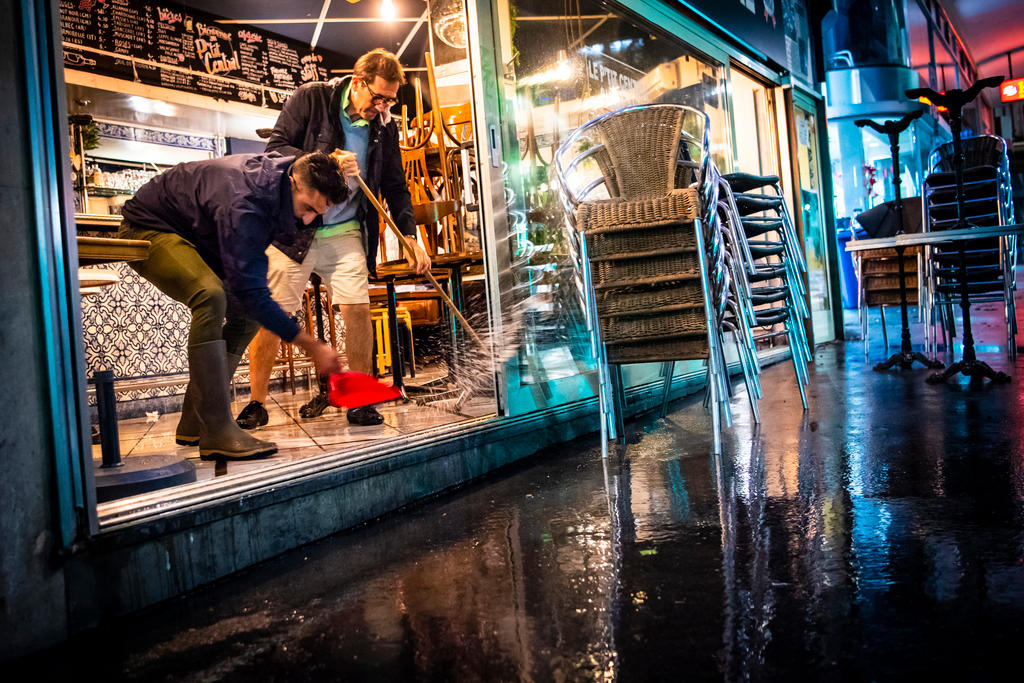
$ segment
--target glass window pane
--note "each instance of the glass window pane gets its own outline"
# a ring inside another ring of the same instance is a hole
[[[797,142],[798,166],[800,177],[800,205],[808,269],[809,296],[815,342],[820,343],[832,339],[834,334],[829,282],[820,182],[820,164],[817,144],[818,136],[816,115],[795,106],[794,111]]]
[[[566,19],[562,6],[542,0],[517,1],[509,18],[515,55],[505,80],[516,92],[513,107],[518,154],[506,170],[511,266],[515,286],[502,308],[523,321],[518,355],[520,381],[526,384],[562,378],[593,367],[571,261],[563,229],[565,215],[558,194],[552,154],[573,130],[602,114],[632,105],[647,103],[679,103],[701,109],[711,117],[710,151],[722,171],[732,170],[732,156],[722,66],[670,38],[634,24],[595,2],[580,2],[573,8],[580,14]],[[584,164],[577,171],[578,175],[595,172]]]
[[[922,11],[915,0],[906,0],[906,18],[910,56],[910,65],[918,74],[921,87],[934,87],[934,84],[930,83],[929,68],[931,57],[929,45],[929,31],[928,18]]]

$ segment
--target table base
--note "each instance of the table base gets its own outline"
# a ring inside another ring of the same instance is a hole
[[[904,370],[911,369],[914,362],[919,362],[929,369],[940,369],[944,367],[944,363],[939,361],[927,358],[922,352],[902,351],[894,354],[886,361],[875,365],[873,369],[879,372],[888,371],[898,365],[900,369]]]
[[[944,383],[949,378],[959,373],[969,377],[972,382],[986,379],[1000,383],[1007,383],[1011,382],[1011,377],[1005,373],[995,370],[985,362],[974,359],[969,360],[965,359],[952,364],[944,372],[931,374],[926,381],[932,384]]]
[[[173,455],[142,455],[129,457],[118,466],[103,466],[97,463],[94,470],[97,501],[102,503],[121,498],[151,492],[165,488],[194,482],[197,480],[195,466],[190,462]]]

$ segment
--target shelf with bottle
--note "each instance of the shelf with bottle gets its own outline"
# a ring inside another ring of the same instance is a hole
[[[84,184],[76,184],[76,213],[86,215],[119,215],[126,200],[132,196],[145,184],[168,167],[168,165],[158,165],[151,162],[141,162],[95,156],[87,153],[84,157],[84,168],[81,174]],[[80,179],[76,172],[76,182]]]
[[[150,163],[132,162],[91,157],[87,163],[85,176],[87,192],[96,196],[112,196],[116,194],[133,194],[146,183],[164,170],[155,164]]]
[[[135,190],[124,188],[99,186],[91,184],[87,184],[86,189],[90,197],[111,197],[123,195],[130,196],[134,195]]]

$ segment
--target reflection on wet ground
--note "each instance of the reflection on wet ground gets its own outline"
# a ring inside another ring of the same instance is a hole
[[[34,678],[53,666],[126,680],[621,680],[903,679],[1003,679],[1016,668],[1024,621],[1024,426],[1019,380],[1001,354],[985,359],[1016,376],[1013,384],[970,389],[966,385],[928,386],[926,370],[874,374],[856,343],[818,348],[807,412],[802,414],[789,363],[766,368],[762,425],[754,427],[739,408],[720,461],[710,457],[710,425],[698,398],[676,406],[669,419],[634,422],[628,445],[604,464],[593,438],[549,452],[456,493],[284,556],[210,589],[88,635],[32,663]]]

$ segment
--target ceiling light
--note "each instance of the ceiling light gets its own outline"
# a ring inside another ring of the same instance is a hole
[[[462,0],[430,0],[430,22],[436,36],[449,46],[464,50],[467,46],[467,34]]]
[[[396,17],[396,11],[392,0],[382,0],[381,5],[381,16],[383,19],[392,20]]]

